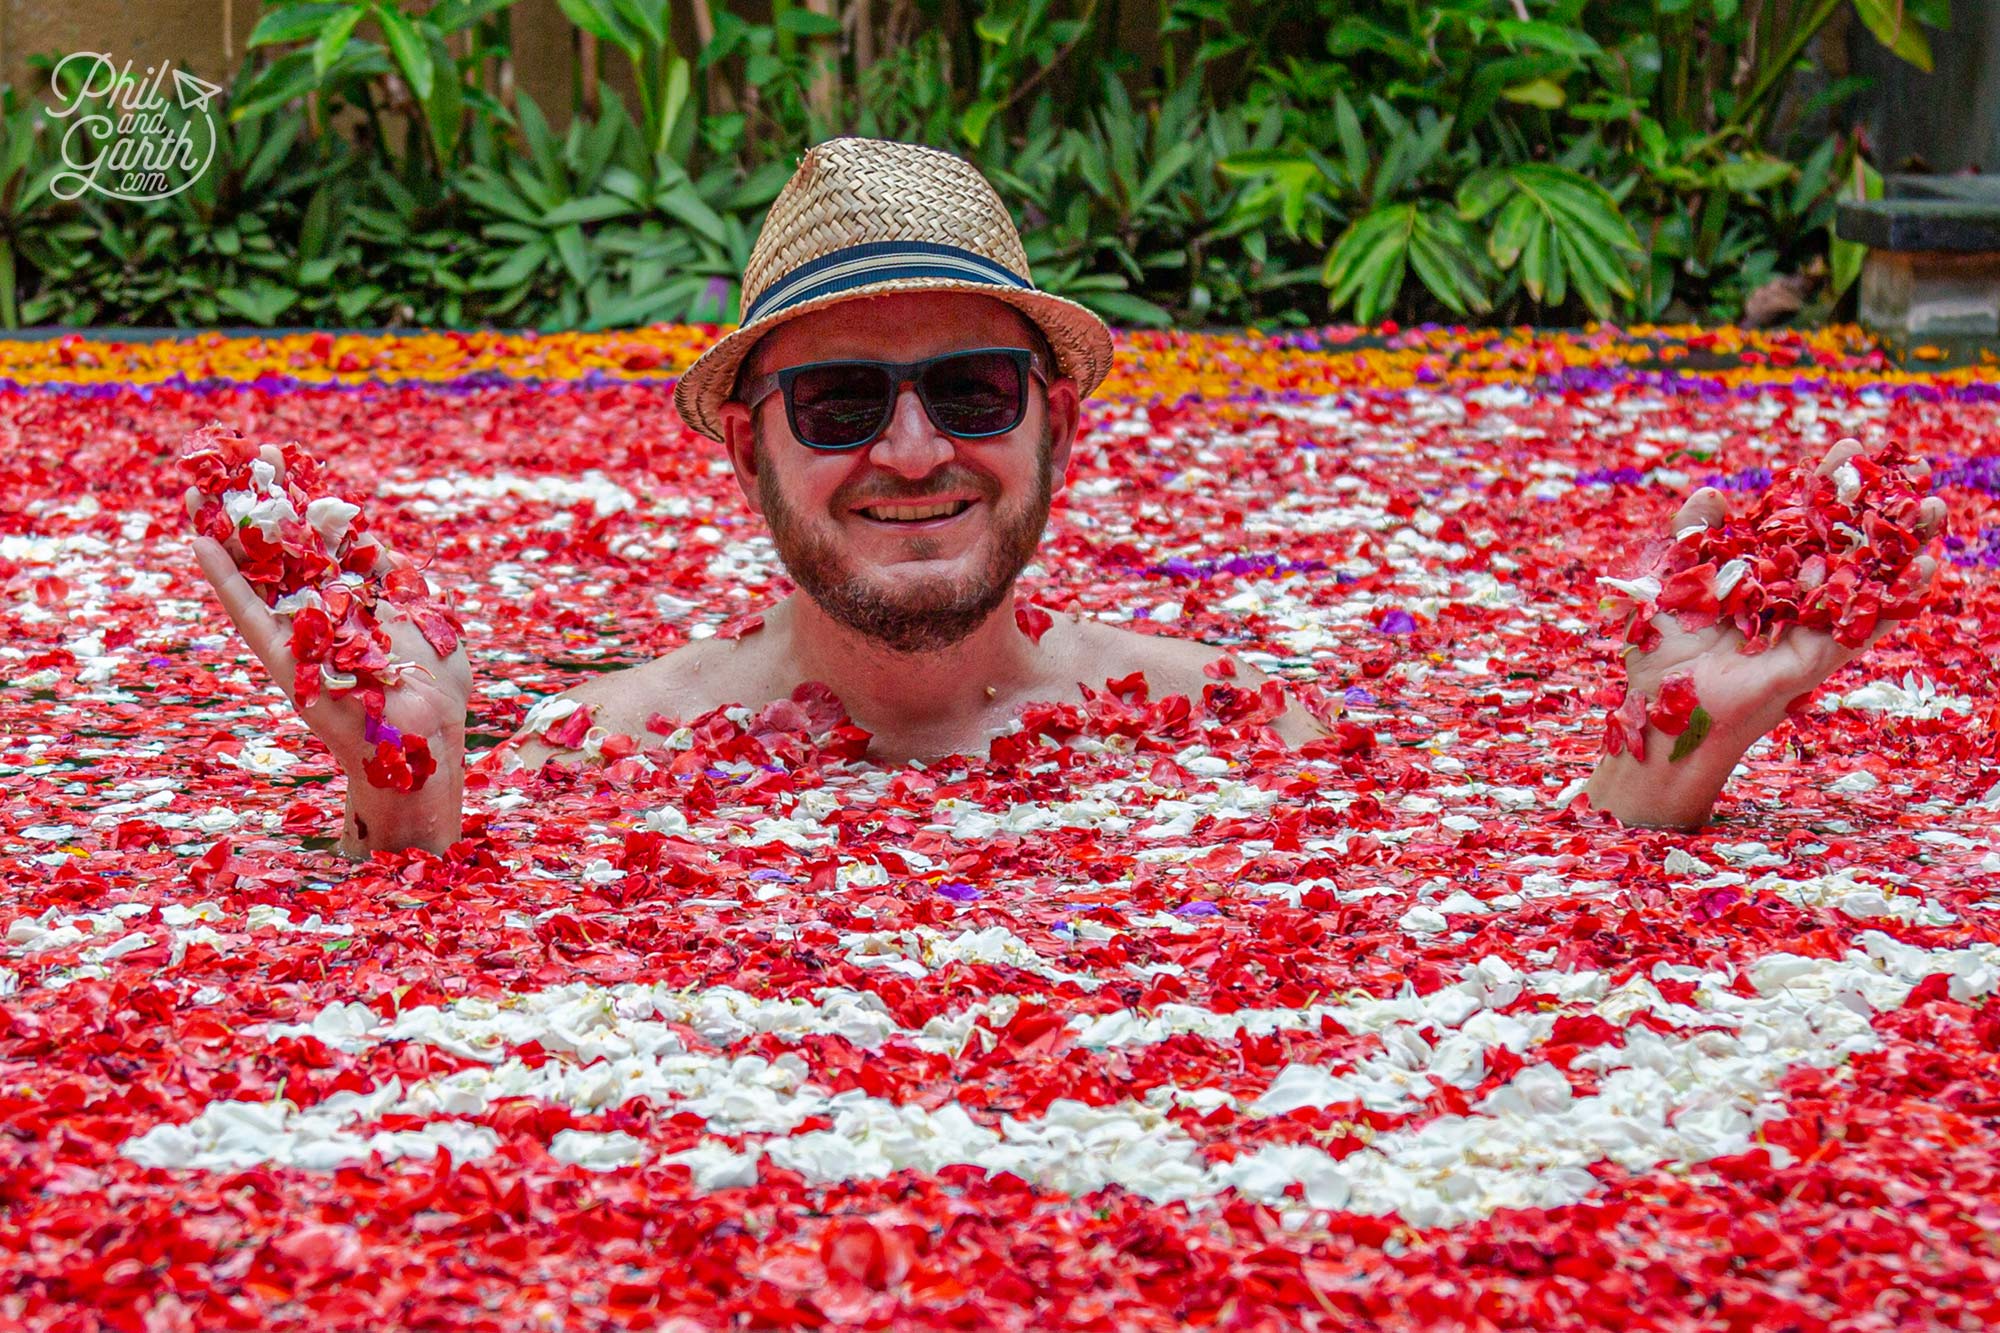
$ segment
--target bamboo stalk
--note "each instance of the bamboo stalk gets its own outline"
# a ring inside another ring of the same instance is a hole
[[[587,119],[596,120],[599,110],[599,76],[598,39],[594,34],[578,29],[579,44],[580,86],[582,112]]]
[[[706,109],[712,114],[725,114],[736,110],[736,101],[720,62],[707,68],[705,75]],[[692,0],[693,15],[699,48],[705,51],[715,38],[715,24],[710,0]]]
[[[831,126],[837,110],[840,93],[840,79],[838,37],[833,36],[816,36],[811,41],[811,50],[815,65],[808,97],[814,113],[826,126]],[[836,0],[803,0],[805,7],[811,12],[822,17],[835,18],[834,7]]]
[[[857,81],[863,72],[875,63],[875,40],[871,0],[853,0],[849,15]]]

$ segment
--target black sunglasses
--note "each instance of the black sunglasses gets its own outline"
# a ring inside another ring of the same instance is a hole
[[[1001,435],[1018,427],[1026,412],[1028,375],[1034,374],[1047,386],[1048,377],[1038,353],[1018,348],[986,348],[954,352],[912,363],[847,360],[810,363],[763,375],[746,387],[741,399],[753,412],[773,392],[781,392],[792,433],[804,445],[822,451],[852,450],[873,442],[888,425],[903,385],[913,383],[929,418],[939,430],[955,438],[974,439]]]

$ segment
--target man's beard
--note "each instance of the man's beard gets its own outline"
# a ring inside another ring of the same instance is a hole
[[[1052,431],[1045,426],[1038,448],[1037,484],[1025,500],[1009,511],[993,505],[990,556],[983,569],[963,580],[932,576],[911,579],[901,590],[886,590],[845,563],[839,544],[805,525],[781,493],[759,432],[757,441],[759,493],[774,543],[788,575],[821,610],[847,628],[896,652],[910,654],[939,651],[966,638],[1009,598],[1015,579],[1036,554],[1052,507]],[[947,473],[926,490],[971,489],[993,502],[986,483],[975,475]],[[936,539],[920,536],[907,540],[906,552],[915,559],[933,559],[943,547]]]

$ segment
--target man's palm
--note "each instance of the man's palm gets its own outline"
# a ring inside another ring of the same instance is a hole
[[[446,749],[462,755],[465,712],[473,678],[463,642],[441,661],[417,625],[385,603],[377,604],[391,642],[390,658],[415,663],[385,695],[383,722],[397,730],[424,737],[443,737]],[[201,568],[248,647],[295,705],[296,663],[289,649],[290,621],[272,611],[240,571],[235,539],[227,548],[206,537],[195,538],[195,553]],[[358,696],[334,698],[324,690],[312,704],[299,710],[310,729],[326,744],[342,767],[352,773],[374,752],[366,737],[365,709]],[[405,562],[382,546],[374,573],[381,575]],[[276,467],[278,484],[283,484],[283,461],[277,450],[266,445],[263,456]],[[191,488],[187,498],[190,514],[197,512],[201,498]]]
[[[1674,613],[1660,613],[1652,622],[1662,639],[1653,652],[1628,654],[1628,678],[1631,690],[1656,698],[1663,679],[1680,672],[1691,672],[1699,702],[1719,729],[1762,733],[1779,722],[1788,703],[1817,686],[1901,622],[1884,619],[1861,647],[1842,646],[1829,632],[1792,625],[1764,652],[1745,656],[1739,650],[1745,636],[1725,620],[1693,633],[1681,628]],[[1675,534],[1695,525],[1719,527],[1729,519],[1729,502],[1721,491],[1705,487],[1695,493],[1676,514],[1671,527]],[[1942,531],[1947,507],[1934,496],[1923,502],[1918,525],[1918,544],[1926,544]],[[1826,475],[1863,449],[1852,441],[1842,441],[1831,449],[1817,471]],[[1922,587],[1927,589],[1936,571],[1936,562],[1926,555],[1917,558]]]

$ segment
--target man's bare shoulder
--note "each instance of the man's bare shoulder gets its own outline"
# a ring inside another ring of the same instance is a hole
[[[749,682],[739,673],[721,670],[728,660],[739,655],[736,641],[711,640],[693,641],[653,661],[591,678],[555,696],[593,709],[593,725],[603,727],[612,735],[625,735],[657,742],[660,734],[648,728],[648,722],[657,715],[682,724],[719,706],[736,703]],[[510,741],[523,765],[532,769],[549,760],[576,762],[580,752],[552,748],[539,740],[519,734]]]
[[[1204,688],[1211,683],[1225,683],[1253,691],[1272,677],[1221,647],[1170,634],[1143,634],[1109,624],[1086,620],[1087,632],[1085,641],[1092,659],[1091,669],[1096,678],[1085,682],[1097,687],[1106,680],[1141,671],[1145,674],[1153,697],[1181,694],[1199,702]],[[1322,725],[1294,701],[1274,725],[1282,738],[1294,746],[1328,734]],[[1221,660],[1230,661],[1234,674],[1219,681],[1204,669]]]

